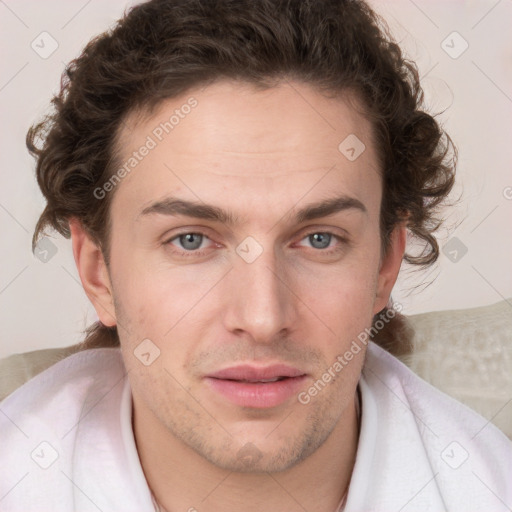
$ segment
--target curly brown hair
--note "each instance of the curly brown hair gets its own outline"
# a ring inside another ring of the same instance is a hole
[[[113,192],[100,201],[93,194],[115,173],[118,136],[128,115],[136,111],[151,114],[162,100],[178,96],[193,88],[226,78],[250,83],[260,88],[269,88],[284,80],[294,80],[313,85],[324,94],[354,93],[363,103],[366,117],[372,122],[383,182],[383,198],[381,208],[381,231],[384,249],[396,223],[404,222],[414,239],[422,243],[420,255],[405,254],[404,260],[415,265],[430,265],[438,259],[439,247],[433,233],[440,226],[439,207],[453,186],[457,152],[450,138],[432,116],[423,110],[423,94],[416,65],[405,59],[383,20],[362,0],[152,0],[134,7],[110,30],[92,40],[79,57],[71,62],[62,75],[60,92],[52,100],[53,112],[28,130],[27,145],[36,162],[37,181],[48,202],[36,226],[32,242],[33,250],[40,236],[50,227],[70,238],[69,220],[76,217],[102,250],[107,266],[109,261],[109,208]],[[116,329],[97,323],[86,331],[87,346],[120,344]]]

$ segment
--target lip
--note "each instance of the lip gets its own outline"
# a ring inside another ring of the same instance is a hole
[[[307,375],[299,369],[283,364],[277,364],[261,367],[249,365],[242,365],[224,369],[206,376],[205,380],[214,392],[219,394],[225,399],[238,406],[262,409],[276,407],[298,393],[303,386]]]

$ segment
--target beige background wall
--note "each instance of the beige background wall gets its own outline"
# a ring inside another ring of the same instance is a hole
[[[460,154],[458,185],[453,197],[461,195],[461,200],[448,217],[451,230],[440,233],[442,252],[438,265],[424,272],[412,272],[405,267],[393,297],[402,304],[406,313],[465,308],[489,304],[512,296],[512,34],[509,29],[512,16],[512,0],[448,1],[419,0],[382,2],[373,0],[372,5],[383,14],[410,57],[418,62],[429,105],[437,111],[448,109],[440,118],[458,146]],[[109,27],[129,4],[122,0],[98,1],[47,0],[43,2],[6,0],[0,3],[0,117],[1,123],[0,212],[1,259],[0,274],[0,357],[34,349],[69,345],[81,340],[81,330],[95,318],[81,287],[72,256],[70,242],[59,237],[52,239],[57,251],[45,264],[31,254],[30,244],[33,229],[44,204],[34,178],[32,160],[25,149],[24,140],[27,127],[45,112],[51,95],[57,90],[64,64],[74,57],[91,37]]]

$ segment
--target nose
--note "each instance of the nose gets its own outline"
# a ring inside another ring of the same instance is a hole
[[[229,274],[228,281],[226,308],[224,312],[225,329],[239,335],[244,333],[254,342],[260,344],[268,344],[285,335],[296,324],[297,312],[297,298],[293,292],[293,285],[284,261],[276,257],[272,249],[265,248],[262,252],[254,261],[248,262],[242,257],[236,254],[233,269]]]

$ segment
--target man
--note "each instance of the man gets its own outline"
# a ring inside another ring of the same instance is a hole
[[[29,131],[28,146],[37,159],[37,179],[48,203],[37,226],[34,243],[48,226],[71,238],[80,279],[101,321],[88,331],[83,350],[61,361],[24,385],[2,402],[1,510],[206,511],[289,511],[508,510],[512,505],[512,447],[503,434],[481,417],[422,381],[390,354],[368,339],[391,327],[400,308],[389,300],[402,260],[425,265],[436,261],[433,214],[453,185],[455,160],[450,140],[431,116],[421,110],[421,92],[415,67],[405,61],[370,8],[360,1],[260,1],[155,0],[133,8],[112,31],[94,40],[68,68],[52,116]],[[426,245],[418,257],[406,253],[406,231]]]

